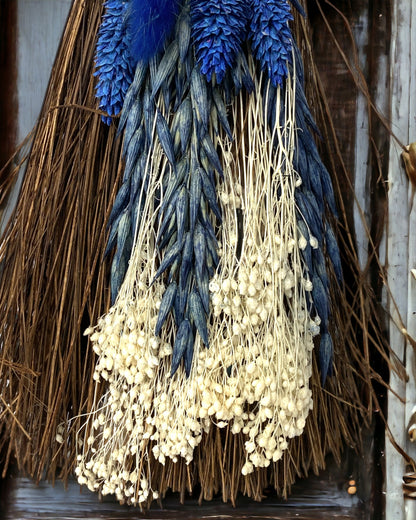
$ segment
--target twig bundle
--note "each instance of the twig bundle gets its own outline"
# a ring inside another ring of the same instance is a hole
[[[232,160],[231,147],[242,147],[235,164],[225,164],[222,191],[223,220],[219,267],[211,283],[214,319],[210,327],[209,350],[201,348],[201,342],[196,343],[192,368],[180,367],[173,377],[168,377],[173,330],[169,327],[163,327],[160,341],[154,335],[163,284],[152,283],[156,270],[156,237],[148,230],[157,229],[157,210],[151,202],[163,186],[163,176],[158,176],[163,158],[161,145],[152,147],[148,176],[144,181],[146,202],[143,206],[129,268],[115,305],[101,321],[91,337],[96,353],[100,355],[95,374],[109,381],[108,391],[97,403],[85,426],[89,432],[83,453],[78,456],[79,482],[133,503],[147,501],[150,489],[157,487],[147,463],[150,450],[157,461],[164,465],[168,456],[174,463],[182,456],[188,465],[193,460],[193,451],[213,424],[222,429],[231,423],[231,433],[244,435],[247,461],[241,469],[243,476],[252,473],[255,467],[268,467],[271,461],[277,462],[288,447],[288,440],[302,433],[312,404],[309,381],[312,371],[313,336],[319,332],[319,325],[310,316],[306,294],[313,288],[301,260],[298,240],[294,191],[301,181],[291,165],[295,134],[294,117],[294,83],[288,80],[285,100],[277,96],[277,111],[287,106],[284,128],[276,126],[272,135],[262,116],[262,98],[250,97],[247,108],[243,94],[236,101],[234,110],[245,115],[244,126],[237,129],[248,142],[248,150],[236,136],[225,145],[221,155]],[[238,221],[235,203],[238,199],[244,227],[240,257],[236,254],[238,245]],[[280,153],[275,153],[274,144],[277,140]],[[240,195],[232,193],[236,185]]]
[[[89,387],[81,382],[88,381],[93,368],[91,355],[81,340],[84,320],[97,319],[107,306],[106,284],[108,267],[99,261],[105,242],[105,225],[107,209],[112,200],[118,173],[118,149],[114,129],[104,129],[95,107],[93,68],[94,44],[102,12],[99,3],[74,2],[53,71],[34,139],[18,204],[2,239],[0,251],[1,265],[0,296],[1,317],[0,332],[1,341],[0,372],[1,417],[4,433],[1,439],[7,457],[3,466],[5,473],[10,459],[15,461],[35,478],[40,478],[47,467],[50,476],[59,473],[68,474],[73,443],[68,441],[69,432],[64,429],[65,449],[55,443],[59,423],[78,413],[89,397]]]
[[[247,58],[237,49],[241,38],[236,39],[233,58],[223,43],[226,23],[216,11],[230,5],[210,6],[209,15],[214,28],[212,37],[223,54],[224,67],[203,44],[211,31],[197,2],[191,2],[191,18],[197,28],[195,37],[203,74],[212,79],[206,86],[195,61],[189,35],[189,10],[186,3],[178,20],[176,32],[163,57],[139,62],[121,115],[126,163],[124,178],[111,215],[111,245],[117,239],[117,251],[113,261],[114,298],[118,295],[110,312],[100,320],[97,328],[87,330],[99,359],[94,378],[109,380],[104,396],[96,401],[83,429],[77,471],[79,482],[94,490],[115,494],[119,500],[141,505],[160,493],[150,457],[164,466],[169,458],[175,465],[181,457],[189,465],[198,446],[214,425],[244,439],[242,476],[280,461],[291,440],[303,433],[312,402],[309,380],[312,374],[313,337],[321,333],[319,356],[323,384],[332,369],[332,341],[329,332],[329,281],[326,263],[320,248],[326,248],[340,282],[342,277],[337,246],[324,212],[325,200],[335,212],[332,188],[326,169],[321,164],[307,125],[315,127],[302,91],[303,69],[295,47],[293,57],[287,62],[286,48],[290,34],[287,24],[288,10],[283,11],[282,53],[277,70],[267,41],[261,35],[255,45],[265,76],[259,75],[252,55]],[[269,11],[259,2],[260,18],[254,18],[251,28],[270,23],[279,35],[280,6]],[[214,73],[218,84],[225,80],[225,96],[232,97],[228,119],[219,85],[212,80]],[[222,219],[218,254],[211,216]],[[231,84],[227,80],[227,69],[235,58],[241,66]],[[208,276],[214,318],[209,318]],[[213,185],[219,185],[221,202],[218,208]]]

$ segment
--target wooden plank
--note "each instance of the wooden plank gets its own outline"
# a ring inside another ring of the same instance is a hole
[[[135,519],[144,517],[150,520],[194,520],[227,518],[236,520],[287,519],[307,520],[327,518],[342,520],[367,518],[363,506],[356,496],[349,496],[345,490],[341,494],[336,483],[327,481],[325,487],[319,479],[312,480],[306,489],[301,486],[301,493],[295,491],[288,501],[280,500],[271,497],[264,500],[261,504],[245,497],[240,497],[235,508],[230,504],[224,504],[219,497],[199,505],[197,498],[187,497],[184,504],[180,505],[178,494],[172,494],[163,500],[161,510],[161,504],[154,503],[149,511],[144,515],[139,513],[137,509],[119,505],[112,497],[105,497],[100,503],[96,494],[84,489],[81,494],[75,481],[70,482],[66,491],[60,482],[54,487],[44,481],[37,486],[31,480],[19,478],[15,480],[9,507],[6,514],[6,520],[27,520],[35,518],[50,519],[63,518],[67,520],[84,519],[96,520]]]
[[[408,190],[409,198],[409,268],[407,272],[408,284],[408,299],[407,328],[409,335],[416,340],[416,281],[409,270],[416,267],[416,207],[414,203],[414,187],[409,184]],[[411,6],[410,31],[410,59],[411,69],[408,76],[409,84],[409,141],[416,142],[416,66],[415,62],[416,58],[416,24],[411,22],[415,20],[416,14],[416,3],[413,1]],[[405,426],[407,426],[413,411],[416,404],[416,352],[408,341],[406,348],[406,367],[410,377],[406,387],[406,395]],[[405,508],[407,520],[416,519],[416,500],[405,500]],[[407,450],[410,456],[416,460],[416,445],[407,441]]]
[[[408,327],[409,299],[412,295],[409,290],[409,262],[413,254],[409,248],[410,238],[409,233],[414,224],[410,225],[409,215],[410,209],[408,198],[408,183],[401,164],[400,155],[401,149],[392,138],[389,153],[389,215],[387,236],[388,282],[391,292],[389,307],[391,317],[390,330],[390,343],[397,356],[405,363],[410,376],[415,377],[411,365],[413,360],[400,329],[397,325],[403,320],[403,325]],[[414,128],[414,92],[411,77],[416,74],[415,64],[416,54],[412,54],[416,28],[411,19],[416,15],[416,7],[414,2],[405,2],[394,0],[392,18],[391,83],[391,121],[393,130],[401,141],[405,144],[409,143],[411,128]],[[403,460],[387,440],[386,445],[386,518],[394,520],[405,520],[406,514],[402,489],[402,477],[405,471],[405,465]],[[406,405],[390,392],[388,406],[388,420],[390,428],[397,442],[406,450],[410,450],[406,432],[406,418],[411,401],[415,402],[413,382],[406,385],[393,372],[389,382],[393,390],[406,399]]]
[[[41,109],[52,67],[72,0],[17,0],[17,14],[16,18],[17,28],[17,91],[16,95],[17,103],[17,125],[14,146],[21,142],[28,135],[35,125]],[[16,203],[22,180],[22,175],[20,175],[10,195],[2,220],[3,227],[7,221]]]
[[[315,6],[315,2],[309,2],[308,7],[308,15],[311,29],[315,63],[318,69],[325,91],[340,150],[349,179],[345,179],[342,174],[338,178],[344,197],[349,227],[353,230],[354,222],[353,210],[354,200],[353,194],[350,188],[350,183],[354,184],[356,129],[357,94],[354,82],[341,57],[336,45],[332,44],[332,38],[323,20],[319,9]],[[342,46],[348,58],[352,59],[350,40],[344,21],[335,10],[324,2],[320,2],[320,6],[328,22]],[[368,8],[368,0],[341,0],[337,6],[344,14],[354,29],[358,20],[359,13],[365,13]],[[335,151],[334,143],[330,142],[329,147]],[[324,162],[330,159],[323,157]]]
[[[10,0],[6,2],[0,2],[0,76],[2,80],[0,88],[0,120],[2,123],[0,126],[0,170],[11,155],[15,147],[16,121],[16,101],[15,96],[17,71],[16,70],[16,0]]]
[[[16,122],[17,106],[15,93],[17,73],[16,66],[16,26],[17,4],[16,0],[11,0],[6,2],[0,1],[0,77],[2,80],[0,87],[0,119],[1,123],[0,128],[0,222],[4,208],[6,199],[13,184],[12,167],[5,167],[14,151],[16,140]]]
[[[354,215],[354,226],[358,257],[361,269],[364,271],[367,265],[368,259],[368,233],[371,218],[370,211],[370,191],[369,187],[371,176],[369,165],[369,116],[366,98],[362,92],[358,92],[357,98],[355,128],[355,152],[354,175],[354,187],[355,195],[353,217]],[[368,10],[363,10],[359,16],[357,23],[354,26],[354,34],[358,52],[359,64],[364,74],[366,73],[368,58],[367,54],[368,48],[368,39],[369,23]]]
[[[63,28],[69,11],[71,0],[18,0],[18,10],[17,14],[18,28],[18,81],[18,143],[31,131],[37,120],[43,101],[58,46],[63,32]]]

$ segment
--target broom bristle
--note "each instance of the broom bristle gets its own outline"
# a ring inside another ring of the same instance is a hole
[[[58,425],[70,415],[76,415],[90,398],[87,382],[91,376],[92,359],[86,344],[81,342],[81,327],[84,319],[97,318],[108,304],[106,286],[108,265],[101,263],[100,253],[105,242],[106,211],[112,199],[118,172],[118,143],[114,143],[115,129],[108,131],[101,126],[99,115],[92,110],[95,104],[93,72],[95,40],[101,16],[101,5],[76,1],[71,11],[45,99],[30,154],[18,204],[2,239],[0,253],[2,268],[0,287],[1,328],[0,393],[4,401],[2,444],[7,454],[4,472],[11,457],[27,473],[38,479],[46,472],[51,477],[60,473],[67,477],[72,465],[68,453],[76,453],[66,428],[63,433],[65,450],[55,442]]]

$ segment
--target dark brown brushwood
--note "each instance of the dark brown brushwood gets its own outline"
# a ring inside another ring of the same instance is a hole
[[[46,468],[50,476],[61,470],[67,474],[72,463],[65,450],[58,451],[54,438],[59,424],[70,416],[76,416],[88,399],[88,383],[92,360],[87,347],[81,340],[83,319],[94,321],[107,305],[107,266],[101,258],[105,240],[106,213],[114,193],[118,169],[119,143],[114,140],[115,129],[103,126],[95,110],[93,67],[94,42],[101,15],[101,2],[76,1],[73,6],[53,71],[37,129],[18,205],[4,236],[0,252],[3,270],[0,285],[2,353],[0,358],[2,413],[1,418],[7,432],[2,439],[7,445],[7,463],[12,455],[20,467],[38,479]]]

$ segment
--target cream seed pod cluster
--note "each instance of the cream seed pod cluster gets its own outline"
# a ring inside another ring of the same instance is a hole
[[[142,294],[147,298],[139,298],[133,306],[132,300],[120,298],[107,315],[103,317],[93,331],[88,330],[93,347],[98,356],[94,377],[97,382],[107,381],[107,390],[90,413],[79,436],[84,438],[81,442],[82,449],[78,455],[76,472],[79,483],[87,485],[89,489],[106,494],[115,494],[118,500],[135,504],[147,501],[151,492],[147,477],[147,468],[137,464],[137,458],[143,460],[143,454],[148,452],[149,439],[153,431],[153,427],[146,419],[152,415],[155,379],[161,362],[171,352],[154,336],[153,329],[157,313],[158,293],[161,289],[156,284]]]
[[[93,406],[78,434],[77,476],[79,483],[104,495],[114,494],[119,501],[139,506],[159,496],[151,480],[151,456],[163,465],[168,457],[175,463],[181,456],[188,464],[193,458],[194,448],[201,442],[203,433],[209,431],[210,419],[201,415],[201,399],[194,375],[195,367],[188,379],[182,366],[171,378],[171,366],[174,338],[173,318],[169,316],[159,338],[154,335],[163,295],[164,287],[160,279],[155,279],[157,256],[156,239],[158,222],[156,202],[160,198],[150,195],[163,192],[163,177],[158,175],[165,159],[160,145],[155,144],[151,162],[148,166],[147,197],[136,233],[133,253],[126,276],[115,303],[106,315],[101,318],[96,326],[87,330],[94,351],[98,356],[94,374],[97,390]],[[201,347],[200,338],[196,338],[194,349],[196,358]],[[100,386],[104,383],[106,387],[103,395],[100,394]]]
[[[154,433],[151,438],[153,442],[152,452],[154,457],[163,465],[168,457],[175,463],[181,456],[188,464],[193,460],[195,447],[200,443],[204,432],[208,433],[211,424],[207,415],[201,414],[201,406],[202,394],[198,388],[196,374],[196,363],[193,368],[190,376],[186,377],[185,372],[182,368],[172,377],[168,376],[170,365],[165,365],[166,370],[158,382],[154,402],[154,414],[152,422],[154,426]],[[198,339],[194,354],[197,359],[201,345]]]
[[[155,429],[153,425],[155,394],[158,388],[157,381],[164,369],[168,371],[172,352],[171,338],[158,339],[154,333],[164,285],[159,281],[154,282],[156,263],[155,232],[148,232],[152,227],[156,230],[155,196],[148,196],[142,208],[142,218],[139,222],[135,235],[135,246],[126,276],[115,304],[96,326],[87,330],[93,348],[98,357],[93,378],[97,381],[97,389],[92,408],[78,434],[78,447],[76,474],[79,483],[103,494],[113,494],[122,502],[140,505],[158,496],[157,491],[151,488],[149,464],[149,454],[151,450],[151,437]],[[147,169],[147,188],[149,193],[154,195],[160,188],[163,179],[158,174],[165,159],[160,146],[155,143],[152,162]],[[99,395],[99,388],[103,381],[106,385],[105,393]]]
[[[233,107],[235,117],[245,109],[247,140],[236,135],[233,141],[223,140],[222,155],[226,170],[233,173],[226,175],[221,199],[224,218],[220,267],[210,284],[213,319],[210,350],[200,352],[198,371],[198,385],[204,397],[203,415],[208,414],[219,427],[231,421],[231,431],[236,434],[242,432],[245,437],[246,463],[242,469],[243,474],[249,474],[256,467],[265,467],[281,458],[289,439],[302,434],[308,414],[313,405],[309,381],[312,374],[313,337],[319,333],[319,317],[312,318],[308,310],[312,284],[299,252],[306,246],[304,237],[298,235],[294,192],[301,182],[292,167],[291,149],[295,137],[294,114],[286,114],[286,127],[275,129],[276,134],[271,136],[260,116],[262,100],[253,100],[247,106],[241,98]],[[280,146],[280,154],[274,153],[272,144],[275,139],[290,146]],[[293,107],[293,100],[278,98],[276,110],[279,114],[281,102]],[[244,232],[237,239],[238,219],[242,219]],[[293,96],[294,90],[288,81],[286,96]],[[233,153],[233,146],[241,147],[242,154]],[[246,157],[245,161],[238,162],[238,157]]]

